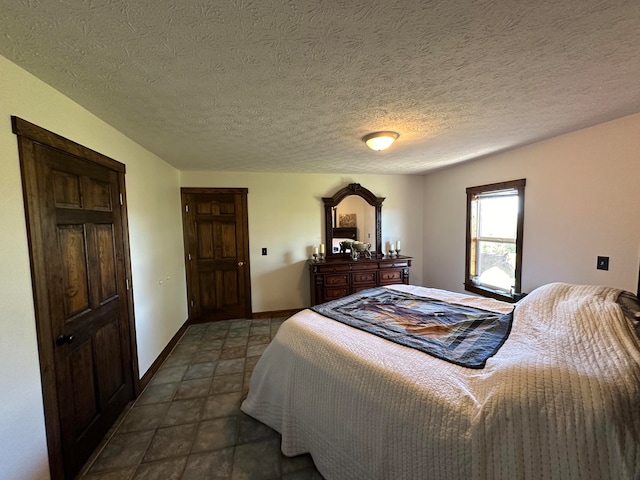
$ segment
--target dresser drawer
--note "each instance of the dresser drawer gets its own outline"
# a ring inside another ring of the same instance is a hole
[[[317,273],[322,274],[334,273],[339,272],[347,272],[351,270],[351,266],[348,264],[340,264],[336,265],[326,264],[317,264],[315,267]]]
[[[380,265],[380,269],[399,268],[409,267],[410,266],[408,261],[402,260],[396,260],[398,261],[388,262],[381,262]]]
[[[376,280],[376,271],[375,270],[371,271],[363,272],[358,272],[352,273],[352,281],[354,285],[358,284],[362,284],[366,283],[375,286]]]
[[[344,297],[349,294],[348,287],[346,286],[341,288],[331,287],[327,287],[324,292],[325,301],[327,301]]]
[[[359,261],[355,261],[351,266],[351,270],[354,271],[361,271],[365,270],[366,271],[376,270],[379,268],[377,263],[375,262]]]
[[[333,274],[329,275],[324,275],[324,282],[327,287],[341,285],[348,286],[348,274]]]
[[[402,283],[403,277],[403,269],[381,269],[379,273],[379,282],[382,286],[382,284],[389,284]]]

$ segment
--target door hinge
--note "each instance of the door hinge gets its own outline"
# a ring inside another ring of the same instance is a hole
[[[188,253],[188,259],[190,262],[192,258],[190,253]]]
[[[119,196],[120,205],[122,206],[124,203],[124,197],[122,193],[120,193]]]
[[[192,299],[190,302],[191,307],[194,307],[194,302]]]
[[[129,281],[128,277],[127,279],[125,279],[126,286],[126,290],[129,290],[130,288]]]
[[[185,205],[185,212],[188,213],[189,211],[189,206],[187,205]]]

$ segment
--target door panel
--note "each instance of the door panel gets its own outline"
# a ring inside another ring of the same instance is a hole
[[[99,302],[103,303],[117,294],[116,264],[115,247],[115,242],[113,230],[113,225],[105,224],[107,225],[95,225],[96,248],[97,252],[100,291]]]
[[[236,246],[236,233],[235,224],[222,223],[220,226],[220,242],[222,249],[221,257],[234,259],[237,257]]]
[[[52,479],[73,478],[133,396],[138,372],[134,360],[131,311],[126,280],[128,276],[126,228],[126,212],[120,202],[124,171],[123,165],[14,117],[14,133],[18,134],[28,224],[45,413]]]
[[[82,433],[96,416],[98,403],[94,386],[93,364],[94,364],[92,343],[90,338],[86,338],[84,342],[80,343],[78,347],[71,351],[68,360],[68,368],[71,374],[69,379],[75,394],[71,398],[73,405],[73,411],[68,413],[73,416],[74,428]]]
[[[52,178],[54,193],[54,201],[57,208],[80,208],[80,191],[79,182],[80,180],[78,176],[56,170],[52,170]]]
[[[216,308],[216,292],[215,287],[217,283],[215,280],[215,272],[199,272],[199,276],[196,283],[198,284],[200,293],[199,300],[199,307],[203,310],[208,310]]]
[[[223,279],[222,283],[224,290],[224,294],[223,299],[229,300],[240,297],[240,293],[238,289],[240,279],[237,270],[222,271]]]
[[[182,188],[183,207],[183,221],[185,241],[185,253],[187,265],[187,284],[190,310],[189,314],[191,319],[214,320],[248,317],[251,313],[250,304],[250,286],[248,242],[248,222],[246,206],[247,189],[196,189]]]
[[[200,221],[195,224],[197,239],[197,254],[199,260],[214,259],[214,227],[212,223]]]
[[[64,318],[68,319],[73,316],[89,309],[88,283],[89,283],[86,267],[85,234],[83,225],[57,225],[58,236],[58,244],[60,247],[60,256],[67,260],[62,263],[62,288],[64,293],[62,296],[65,305]]]
[[[86,177],[82,177],[83,185],[82,183],[83,207],[88,210],[107,211],[112,211],[112,200],[111,185],[105,181]]]
[[[113,368],[113,359],[119,359],[122,357],[121,352],[121,346],[118,326],[118,322],[110,322],[96,332],[94,336],[96,344],[102,346],[95,353],[95,365],[98,375],[100,381],[99,390],[102,397],[101,400],[104,403],[109,402],[125,383],[125,379],[123,375],[123,368]]]

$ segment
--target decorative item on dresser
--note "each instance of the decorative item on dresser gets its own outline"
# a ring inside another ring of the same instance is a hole
[[[323,262],[310,262],[311,306],[361,291],[365,289],[380,286],[396,284],[409,284],[409,271],[413,257],[401,256],[395,256],[391,258],[378,258],[353,260],[349,257],[334,256],[330,256]]]

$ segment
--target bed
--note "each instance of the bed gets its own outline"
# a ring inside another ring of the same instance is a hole
[[[281,450],[287,457],[309,452],[324,478],[332,479],[640,479],[640,345],[635,295],[628,295],[626,304],[618,303],[622,291],[613,288],[552,283],[537,289],[514,305],[494,300],[408,285],[384,287],[401,292],[505,314],[514,311],[508,338],[482,368],[463,367],[328,318],[306,309],[286,320],[256,366],[242,410],[282,434]]]

